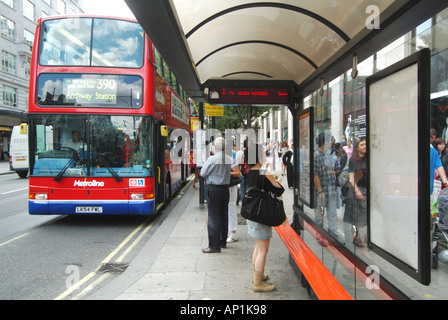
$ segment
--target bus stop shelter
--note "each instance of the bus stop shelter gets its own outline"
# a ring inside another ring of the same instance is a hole
[[[364,61],[401,36],[433,17],[447,7],[446,0],[349,0],[258,1],[227,0],[223,1],[195,0],[124,0],[127,4],[190,97],[197,101],[219,104],[272,104],[287,105],[293,116],[294,128],[300,127],[297,117],[303,110],[303,99],[326,85],[348,70],[352,72],[352,77],[356,79],[358,62]],[[345,252],[350,262],[357,259],[355,254]],[[429,146],[423,136],[416,144]],[[393,285],[383,280],[383,285],[394,291]],[[419,281],[428,286],[429,279],[422,277]],[[296,202],[294,208],[302,206]],[[297,135],[295,131],[294,142]]]

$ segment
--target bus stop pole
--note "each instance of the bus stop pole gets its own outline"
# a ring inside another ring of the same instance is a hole
[[[199,203],[201,208],[205,207],[204,206],[204,188],[205,190],[204,180],[200,175],[199,177]],[[205,103],[201,102],[199,104],[199,116],[200,130],[203,130],[204,126],[204,104]],[[197,168],[199,173],[200,174],[200,167]],[[198,147],[200,146],[196,146],[196,150],[198,150]]]

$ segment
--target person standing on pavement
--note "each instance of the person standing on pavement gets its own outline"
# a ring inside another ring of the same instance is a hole
[[[238,222],[237,219],[236,205],[238,189],[237,185],[229,187],[229,192],[228,215],[228,229],[229,233],[226,242],[230,243],[238,241],[238,238],[236,234]],[[232,158],[231,170],[230,177],[240,178],[241,174],[240,173],[239,167],[235,159]]]
[[[242,202],[244,198],[247,188],[246,178],[248,170],[248,167],[247,162],[244,157],[244,152],[247,147],[247,143],[248,139],[246,137],[243,144],[243,148],[239,150],[236,154],[235,160],[240,167],[241,177],[241,181],[242,181],[239,186],[240,195],[239,200]],[[240,201],[237,201],[237,206],[239,202]]]
[[[316,224],[322,227],[324,215],[326,214],[328,221],[328,231],[334,238],[338,239],[338,228],[336,206],[336,198],[337,194],[336,189],[336,182],[332,159],[330,155],[330,151],[331,135],[324,133],[320,133],[317,138],[317,148],[314,154],[314,180],[315,196],[316,202],[314,211]]]
[[[293,156],[293,145],[291,145],[291,148],[286,151],[283,155],[282,160],[286,168],[287,180],[289,189],[292,189],[293,187],[293,166],[292,162]]]
[[[205,180],[208,186],[208,195],[207,199],[208,209],[208,236],[209,244],[208,248],[201,249],[205,253],[216,253],[221,252],[221,248],[225,248],[228,228],[228,213],[229,193],[230,175],[232,158],[225,154],[225,142],[224,138],[220,137],[215,140],[215,151],[214,155],[208,158],[201,170],[201,175]]]
[[[269,292],[275,290],[275,286],[263,282],[268,279],[268,275],[264,273],[266,258],[272,235],[272,227],[251,220],[247,220],[248,232],[255,240],[255,246],[252,257],[253,271],[254,271],[253,288],[253,292]],[[249,160],[249,167],[250,169],[247,175],[247,187],[249,188],[253,186],[263,186],[264,189],[271,192],[277,196],[281,196],[285,189],[278,183],[270,171],[262,172],[263,154],[263,150],[261,144],[253,144],[245,149],[245,158]],[[249,152],[255,152],[255,164],[253,164],[252,159],[249,155]],[[284,223],[288,224],[288,219],[286,219]]]
[[[346,210],[351,210],[352,223],[356,228],[356,232],[353,239],[353,244],[358,247],[364,247],[363,241],[367,242],[367,197],[368,177],[367,158],[366,154],[367,150],[367,143],[365,138],[354,138],[353,153],[349,161],[349,182],[351,186],[350,190],[351,196],[350,195],[351,203],[347,206]]]

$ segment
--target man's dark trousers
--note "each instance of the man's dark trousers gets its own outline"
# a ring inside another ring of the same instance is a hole
[[[226,245],[227,234],[228,230],[228,213],[229,193],[229,189],[228,185],[208,185],[208,197],[207,201],[208,211],[208,227],[209,249],[217,250]]]

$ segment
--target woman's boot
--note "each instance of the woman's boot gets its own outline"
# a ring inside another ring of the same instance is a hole
[[[254,271],[253,291],[256,292],[270,292],[276,289],[274,285],[265,284],[267,283],[263,282],[263,272],[259,271]]]
[[[264,273],[263,272],[262,281],[265,281],[269,279],[269,275]],[[253,270],[255,273],[255,267],[253,264]]]

